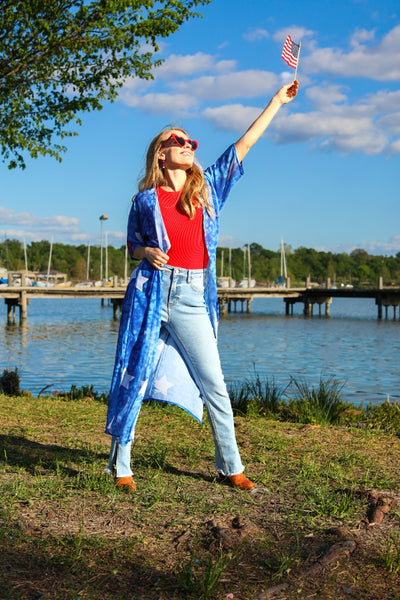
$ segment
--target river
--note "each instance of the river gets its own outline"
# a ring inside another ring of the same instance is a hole
[[[385,401],[389,397],[392,401],[400,399],[400,378],[399,367],[400,345],[400,320],[391,318],[378,320],[376,307],[372,299],[333,299],[330,317],[321,316],[303,317],[301,304],[296,305],[294,316],[286,316],[283,299],[274,298],[253,300],[250,313],[233,313],[221,319],[219,330],[219,346],[223,369],[227,383],[240,382],[251,379],[257,374],[262,380],[266,378],[281,386],[286,386],[292,378],[316,386],[322,378],[334,377],[343,385],[342,394],[345,399],[356,403]],[[0,313],[0,329],[2,336],[0,347],[0,370],[18,368],[22,389],[28,389],[35,395],[48,384],[50,390],[68,391],[71,386],[93,385],[96,392],[108,391],[112,373],[118,328],[118,321],[112,319],[112,306],[102,306],[99,299],[32,299],[28,308],[28,319],[25,325],[6,325],[6,306]]]

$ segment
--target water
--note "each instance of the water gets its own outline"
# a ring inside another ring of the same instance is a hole
[[[377,321],[377,307],[372,299],[333,299],[330,319],[323,316],[303,317],[301,304],[296,304],[294,316],[286,316],[283,300],[278,298],[254,299],[251,313],[232,313],[220,320],[219,345],[222,364],[227,383],[240,382],[253,378],[255,374],[281,385],[286,385],[292,376],[311,385],[318,385],[320,378],[334,377],[344,384],[342,392],[344,398],[353,402],[385,401],[388,395],[393,400],[400,400],[400,375],[398,365],[400,350],[400,319],[393,320],[392,308],[388,320]],[[108,391],[112,373],[118,328],[118,321],[113,320],[111,305],[102,306],[99,299],[37,299],[33,298],[28,308],[28,321],[23,326],[6,324],[6,310],[0,312],[0,331],[3,339],[0,345],[0,370],[18,368],[22,388],[29,389],[35,394],[49,384],[51,390],[69,390],[72,384],[79,386],[92,384],[97,392]]]

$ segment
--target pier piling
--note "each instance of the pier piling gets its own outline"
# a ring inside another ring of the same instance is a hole
[[[294,305],[299,302],[303,304],[303,314],[311,317],[314,311],[313,306],[318,303],[318,314],[322,315],[322,305],[325,305],[325,315],[330,317],[330,306],[334,298],[365,298],[374,299],[378,309],[378,319],[382,319],[383,305],[385,309],[385,318],[389,317],[389,307],[393,307],[393,319],[398,320],[400,301],[400,287],[358,288],[345,287],[335,288],[324,286],[304,288],[272,287],[265,287],[258,286],[250,288],[218,288],[218,299],[221,316],[240,310],[249,313],[251,309],[251,303],[254,298],[283,298],[285,305],[286,315],[294,315]],[[7,324],[15,323],[15,310],[19,308],[19,323],[26,323],[30,298],[100,298],[103,306],[105,299],[112,303],[113,317],[117,320],[126,290],[125,286],[117,287],[80,287],[76,288],[52,287],[48,288],[0,286],[0,298],[3,297],[7,308]],[[381,280],[378,285],[383,286]]]

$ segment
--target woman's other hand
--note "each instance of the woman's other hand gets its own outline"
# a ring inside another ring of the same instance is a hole
[[[163,252],[160,248],[146,247],[144,249],[144,258],[154,267],[159,270],[162,270],[169,260],[169,256]]]
[[[145,247],[139,246],[134,249],[133,253],[133,257],[138,260],[146,259],[153,267],[161,271],[169,259],[169,256],[163,252],[160,248],[152,247]]]

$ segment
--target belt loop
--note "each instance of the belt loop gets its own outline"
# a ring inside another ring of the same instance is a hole
[[[190,283],[191,279],[192,272],[190,271],[192,270],[187,270],[187,283]]]

